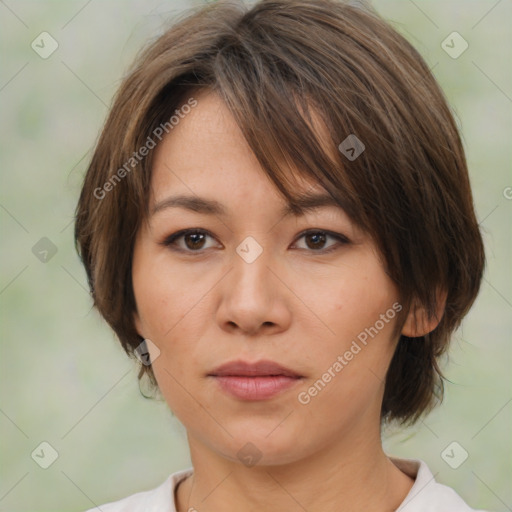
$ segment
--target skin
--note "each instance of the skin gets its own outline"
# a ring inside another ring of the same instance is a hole
[[[186,428],[195,473],[178,487],[176,498],[178,511],[317,511],[396,510],[414,483],[393,464],[381,449],[380,412],[384,388],[384,377],[398,339],[391,337],[396,318],[390,321],[306,406],[299,402],[297,394],[308,389],[347,350],[359,333],[371,326],[399,300],[399,291],[387,275],[373,241],[336,206],[325,206],[301,216],[282,217],[280,210],[287,204],[261,168],[223,102],[213,93],[205,91],[195,96],[199,103],[155,149],[150,209],[169,196],[183,193],[217,200],[228,210],[224,216],[199,213],[179,207],[163,208],[148,218],[138,233],[133,256],[133,284],[137,307],[135,322],[139,334],[154,343],[161,353],[150,350],[155,376],[168,405]],[[243,401],[227,395],[208,374],[221,364],[238,358],[253,362],[268,358],[304,376],[293,388],[265,401]],[[250,235],[264,249],[259,258],[248,264],[235,250]],[[184,237],[174,242],[181,252],[161,243],[171,234],[190,227],[211,232],[202,239]],[[418,309],[420,322],[414,326],[410,312],[401,331],[411,337],[434,329]],[[256,466],[247,467],[237,458],[237,452],[250,441],[262,455]],[[300,233],[306,230],[329,231],[346,236],[350,243],[342,243],[328,236],[323,244]],[[319,185],[297,179],[297,190],[323,191]]]

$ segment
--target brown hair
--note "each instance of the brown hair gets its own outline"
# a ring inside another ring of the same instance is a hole
[[[414,339],[401,336],[387,373],[381,419],[412,422],[442,398],[443,385],[438,360],[448,346],[449,339],[478,294],[485,259],[482,240],[475,216],[464,152],[454,120],[441,90],[420,54],[369,7],[331,0],[262,0],[249,9],[238,3],[220,1],[193,11],[150,44],[140,55],[117,93],[88,169],[76,211],[75,240],[88,277],[94,304],[113,329],[129,356],[142,340],[134,327],[133,316],[136,307],[131,280],[132,254],[136,233],[147,216],[152,153],[134,163],[134,154],[152,138],[159,126],[170,128],[168,120],[184,100],[205,87],[216,92],[225,102],[262,167],[292,206],[301,211],[294,199],[290,162],[302,175],[323,185],[350,217],[373,237],[382,255],[388,273],[397,284],[405,314],[413,304],[421,304],[432,318],[436,310],[436,289],[447,292],[445,311],[437,328],[428,335]],[[336,148],[352,133],[366,146],[359,158],[351,159]],[[311,112],[319,116],[329,135],[330,152],[311,124]],[[151,366],[141,366],[139,380],[146,372],[152,384],[157,386]]]

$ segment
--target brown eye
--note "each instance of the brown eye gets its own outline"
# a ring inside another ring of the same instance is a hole
[[[327,238],[325,234],[321,232],[315,232],[305,235],[306,243],[309,249],[322,249],[325,243]]]
[[[301,233],[297,240],[305,239],[305,247],[298,246],[299,249],[309,250],[311,252],[326,253],[333,251],[346,244],[350,243],[347,237],[341,234],[320,230],[312,230]],[[329,239],[333,239],[335,243],[325,246]]]
[[[194,250],[200,249],[204,246],[205,236],[203,233],[188,233],[190,234],[183,235],[183,239],[187,248]]]
[[[193,229],[189,229],[187,230],[183,230],[175,233],[166,238],[162,243],[165,246],[178,251],[193,253],[191,252],[199,252],[203,249],[208,249],[209,247],[205,246],[207,238],[214,239],[209,233],[203,230]]]

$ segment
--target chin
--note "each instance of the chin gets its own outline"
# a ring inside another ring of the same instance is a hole
[[[224,457],[249,467],[256,466],[277,466],[293,463],[307,455],[307,448],[298,444],[305,439],[292,429],[282,426],[277,426],[283,418],[278,421],[265,421],[258,425],[254,425],[254,419],[251,427],[246,424],[236,426],[231,425],[226,428],[234,437],[225,436],[220,443],[216,442],[217,446],[216,450]]]

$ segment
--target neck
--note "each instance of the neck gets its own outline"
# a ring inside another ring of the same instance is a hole
[[[247,467],[224,457],[213,451],[189,434],[189,442],[194,474],[180,485],[176,494],[178,512],[211,512],[221,510],[228,512],[243,510],[264,510],[270,512],[285,510],[292,511],[352,512],[368,509],[378,512],[396,510],[405,498],[413,484],[413,480],[398,469],[387,457],[382,449],[380,434],[368,437],[368,433],[362,432],[356,437],[342,439],[334,446],[330,445],[308,457],[286,464]]]

